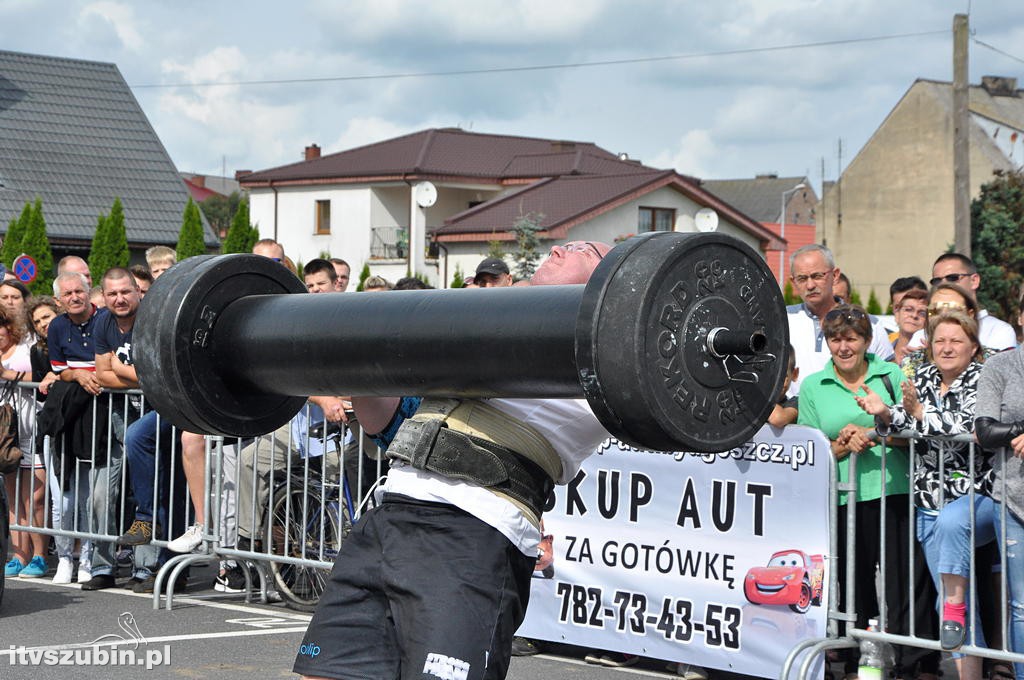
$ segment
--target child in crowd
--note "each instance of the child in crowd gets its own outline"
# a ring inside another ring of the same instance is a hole
[[[768,423],[774,427],[781,428],[796,422],[798,415],[798,396],[787,397],[786,394],[790,386],[799,376],[799,369],[796,365],[795,358],[795,351],[791,343],[788,347],[787,364],[787,374],[778,400],[768,418]]]
[[[147,249],[145,255],[148,266],[153,279],[157,278],[165,271],[176,263],[176,253],[174,249],[166,246],[158,245]]]

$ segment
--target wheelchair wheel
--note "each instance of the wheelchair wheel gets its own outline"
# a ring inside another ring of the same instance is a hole
[[[282,491],[275,500],[271,520],[271,554],[307,560],[333,563],[343,540],[352,526],[343,503],[322,500],[322,495],[317,491],[301,488]],[[330,572],[328,568],[271,561],[271,569],[277,589],[288,608],[306,612],[313,611],[325,588]]]

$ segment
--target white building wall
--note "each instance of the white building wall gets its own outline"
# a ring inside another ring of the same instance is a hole
[[[371,227],[409,226],[410,188],[404,182],[391,185],[278,188],[276,239],[284,245],[286,253],[296,262],[307,262],[325,251],[350,263],[355,281],[365,263],[369,263],[371,274],[382,276],[393,282],[407,274],[409,265],[403,260],[370,260]],[[702,206],[670,187],[664,187],[571,229],[567,238],[557,243],[573,240],[587,240],[611,243],[637,231],[640,206],[676,209],[678,231],[695,232],[693,217]],[[454,276],[456,265],[460,266],[464,276],[471,276],[479,262],[487,256],[488,243],[447,243],[447,260],[443,249],[437,261],[427,260],[422,272],[436,287],[447,287]],[[438,202],[424,211],[427,228],[442,225],[445,218],[466,209],[469,201],[493,197],[495,193],[476,189],[438,186]],[[274,221],[274,192],[267,189],[253,189],[250,196],[251,221],[259,227],[261,238],[275,238]],[[315,204],[317,200],[331,200],[331,235],[315,235]],[[718,231],[739,238],[760,253],[758,240],[727,220],[720,219]],[[516,248],[513,242],[505,242],[505,251],[511,253]],[[545,253],[556,241],[547,241],[541,247]]]
[[[677,231],[695,233],[694,214],[703,207],[672,188],[665,187],[574,227],[570,229],[567,238],[557,241],[545,241],[542,247],[545,255],[552,245],[573,241],[599,241],[615,245],[616,240],[636,233],[639,222],[639,207],[647,207],[676,209]],[[465,277],[472,275],[480,261],[487,256],[487,243],[451,243],[445,245],[449,248],[447,285],[454,275],[456,265],[460,266]],[[721,217],[717,231],[738,238],[762,255],[759,240],[731,222]],[[509,254],[515,250],[514,242],[506,242],[505,249]],[[514,272],[513,258],[509,255],[506,260]],[[443,256],[438,265],[443,268]]]
[[[369,256],[371,210],[373,194],[370,188],[365,186],[343,188],[326,186],[322,188],[278,188],[276,199],[276,231],[275,226],[275,196],[273,191],[265,189],[252,189],[250,201],[250,219],[259,229],[261,238],[274,238],[284,246],[286,254],[295,262],[307,262],[325,252],[348,261],[356,273]],[[331,234],[316,234],[315,207],[318,200],[331,200]]]

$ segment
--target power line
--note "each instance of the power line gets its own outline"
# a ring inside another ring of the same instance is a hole
[[[982,41],[976,38],[972,38],[972,41],[977,44],[1001,55],[1021,63],[1024,63],[1024,59],[1015,56]]]
[[[131,85],[131,89],[148,89],[190,87],[206,87],[295,84],[399,79],[507,73],[584,68],[670,61],[678,61],[773,52],[895,40],[936,35],[947,35],[949,30],[940,30],[808,43],[675,55],[541,65],[444,71],[321,77],[213,82],[175,83],[156,83]]]

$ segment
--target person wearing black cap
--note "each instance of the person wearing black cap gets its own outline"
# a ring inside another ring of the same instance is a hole
[[[477,267],[473,280],[476,285],[480,287],[508,287],[513,285],[513,280],[508,265],[500,258],[489,257],[483,260]]]

